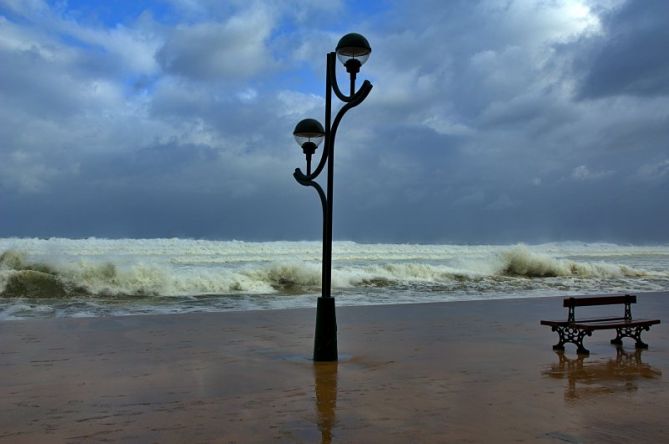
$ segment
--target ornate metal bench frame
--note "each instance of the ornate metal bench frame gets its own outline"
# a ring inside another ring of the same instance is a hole
[[[631,304],[636,302],[636,296],[632,295],[622,296],[592,297],[576,298],[572,297],[564,299],[563,306],[569,309],[567,321],[541,321],[541,325],[551,326],[553,332],[558,332],[559,342],[553,346],[553,350],[564,351],[566,342],[576,344],[578,354],[585,355],[590,353],[583,345],[583,339],[587,336],[591,336],[594,330],[616,329],[616,337],[610,341],[613,345],[622,346],[622,339],[628,337],[635,340],[635,349],[647,349],[648,345],[641,340],[642,331],[648,331],[651,325],[659,324],[661,320],[632,320]],[[575,316],[575,306],[612,305],[615,304],[625,304],[624,314],[622,318],[601,318],[576,321]]]

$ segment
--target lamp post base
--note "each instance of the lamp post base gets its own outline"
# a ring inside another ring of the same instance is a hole
[[[338,361],[337,336],[337,329],[335,309],[335,302],[333,297],[319,297],[317,303],[317,309],[313,361]]]

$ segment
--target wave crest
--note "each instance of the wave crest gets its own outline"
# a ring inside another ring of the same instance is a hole
[[[516,246],[510,250],[502,253],[502,265],[499,271],[500,275],[507,276],[533,278],[558,277],[605,278],[632,277],[642,277],[648,275],[646,271],[619,265],[600,263],[585,263],[561,259],[556,259],[549,256],[531,252],[526,246]]]

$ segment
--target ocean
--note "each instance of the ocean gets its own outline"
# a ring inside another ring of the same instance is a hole
[[[68,239],[0,238],[0,320],[36,318],[117,316],[148,314],[228,311],[314,307],[320,292],[321,242],[256,242],[177,239]],[[531,245],[450,245],[368,244],[336,241],[333,245],[332,293],[338,305],[392,304],[551,296],[578,294],[631,293],[669,290],[669,245],[643,246],[572,242]]]

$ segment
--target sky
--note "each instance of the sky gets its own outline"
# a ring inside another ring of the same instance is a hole
[[[373,52],[357,77],[375,85],[368,99],[344,117],[337,136],[334,182],[334,239],[362,242],[496,243],[572,241],[650,244],[669,242],[669,3],[665,0],[384,0],[373,1],[253,0],[0,0],[0,237],[141,238],[170,237],[249,240],[320,240],[322,211],[316,193],[296,183],[291,173],[306,162],[291,134],[296,123],[307,116],[324,121],[325,58],[344,34],[355,31],[367,37]],[[347,73],[339,67],[338,82],[347,86]]]

